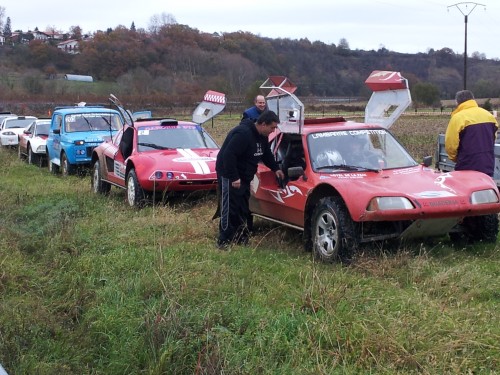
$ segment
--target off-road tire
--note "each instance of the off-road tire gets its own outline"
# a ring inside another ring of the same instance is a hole
[[[48,155],[49,155],[47,150],[46,156],[47,154],[47,158],[48,168],[50,173],[55,175],[59,173],[59,166],[58,166],[51,162],[51,161]]]
[[[40,162],[40,156],[34,153],[33,152],[29,143],[27,146],[27,154],[28,154],[27,158],[28,164],[37,164],[37,166]]]
[[[74,173],[74,166],[70,164],[68,159],[65,153],[63,152],[61,153],[60,162],[61,174],[64,176],[68,176]]]
[[[94,193],[99,194],[103,194],[105,195],[109,193],[111,188],[111,184],[102,180],[102,173],[100,163],[97,159],[93,166],[92,179],[91,178],[92,189]]]
[[[466,217],[464,220],[464,224],[468,237],[474,241],[496,242],[499,230],[499,220],[497,214],[489,214],[491,215],[486,215],[470,217]]]
[[[146,197],[144,191],[140,185],[136,174],[134,169],[131,169],[127,176],[126,184],[127,190],[126,188],[127,201],[130,207],[135,207],[140,208],[144,206],[146,201]]]
[[[327,197],[320,199],[314,210],[311,223],[312,250],[315,258],[321,261],[329,263],[336,261],[344,262],[351,258],[353,254],[356,250],[359,242],[355,224],[352,220],[348,211],[344,203],[340,197]]]

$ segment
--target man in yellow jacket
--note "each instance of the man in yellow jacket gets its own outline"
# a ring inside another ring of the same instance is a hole
[[[445,140],[445,148],[450,160],[456,163],[455,170],[473,170],[482,172],[493,177],[495,161],[494,152],[494,147],[498,125],[497,121],[493,115],[488,111],[478,106],[471,91],[467,90],[463,90],[456,93],[456,100],[457,108],[453,111],[446,131]]]

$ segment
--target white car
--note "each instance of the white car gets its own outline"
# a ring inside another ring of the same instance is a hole
[[[23,132],[26,127],[30,125],[34,121],[38,118],[34,116],[11,116],[3,119],[0,126],[0,146],[9,146],[13,147],[18,145],[19,137]]]
[[[18,152],[20,160],[21,159],[26,157],[29,164],[37,164],[41,167],[43,166],[46,156],[46,143],[50,127],[51,119],[37,119],[28,126],[19,137]]]
[[[17,114],[15,114],[11,112],[0,112],[0,124],[2,123],[3,119],[7,118],[8,117],[17,117]]]

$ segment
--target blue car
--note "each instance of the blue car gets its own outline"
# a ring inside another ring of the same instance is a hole
[[[56,108],[52,116],[49,134],[47,139],[46,152],[49,170],[55,174],[60,172],[65,176],[73,173],[78,166],[88,166],[91,162],[92,150],[104,141],[111,139],[114,134],[124,126],[124,120],[120,112],[108,108],[96,106],[76,106],[72,107]]]

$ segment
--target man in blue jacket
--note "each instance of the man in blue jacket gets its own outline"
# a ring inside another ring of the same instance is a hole
[[[495,161],[494,152],[494,147],[498,125],[497,121],[493,115],[488,111],[478,106],[471,91],[467,90],[463,90],[456,93],[456,100],[457,108],[453,111],[446,131],[445,140],[445,148],[451,161],[456,162],[455,170],[473,170],[482,172],[493,177]]]
[[[218,248],[225,248],[232,243],[244,244],[248,242],[249,233],[247,223],[250,212],[249,208],[250,184],[257,170],[257,165],[261,161],[274,172],[278,178],[283,179],[285,174],[279,169],[269,146],[268,137],[276,128],[280,118],[273,111],[265,111],[260,115],[255,123],[249,118],[242,120],[240,124],[229,132],[217,156],[216,167],[219,186],[219,208],[220,212],[219,233],[217,244]]]
[[[267,106],[265,98],[263,95],[257,95],[254,100],[254,106],[251,107],[244,111],[243,114],[242,120],[245,119],[251,119],[253,122],[257,122],[256,121],[260,115],[261,114],[267,109]]]

